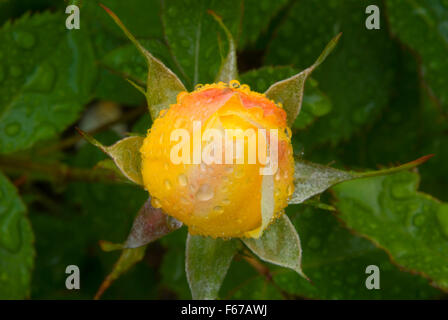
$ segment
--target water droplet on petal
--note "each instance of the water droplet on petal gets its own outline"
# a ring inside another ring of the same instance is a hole
[[[184,174],[180,174],[178,177],[178,179],[179,185],[183,187],[187,185],[188,182],[187,178]]]
[[[280,170],[278,170],[278,171],[275,175],[275,180],[278,181],[282,178],[281,177]]]
[[[214,211],[218,214],[222,214],[224,212],[224,208],[220,206],[216,206],[214,209]]]
[[[167,179],[164,181],[165,188],[168,190],[170,190],[172,186],[170,181]]]
[[[240,86],[240,82],[237,80],[232,80],[229,82],[229,86],[232,88],[239,88]]]
[[[213,198],[214,194],[214,193],[211,187],[207,184],[204,184],[200,186],[198,191],[196,194],[197,199],[201,201],[207,201]]]
[[[154,197],[151,199],[151,203],[152,207],[157,208],[161,208],[161,204],[159,200],[160,199],[158,199]]]
[[[230,200],[229,199],[225,199],[222,201],[223,205],[227,205],[226,206],[230,204]]]

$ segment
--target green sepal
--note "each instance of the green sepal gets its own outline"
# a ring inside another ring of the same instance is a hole
[[[345,171],[314,163],[298,159],[296,159],[295,164],[294,180],[295,188],[294,192],[289,200],[289,204],[299,204],[310,198],[323,192],[332,186],[345,181],[368,177],[385,175],[413,168],[425,162],[434,155],[427,155],[406,164],[395,167],[374,171],[359,172],[349,171]]]
[[[209,237],[197,236],[188,234],[186,245],[186,258],[185,265],[187,278],[193,299],[198,300],[211,300],[217,298],[219,290],[234,256],[238,248],[238,241],[234,239],[228,240],[224,240],[219,238],[213,239]]]
[[[267,228],[259,239],[241,239],[251,251],[261,259],[267,262],[271,263],[294,270],[303,277],[308,280],[308,277],[303,273],[301,265],[302,255],[302,250],[299,236],[295,228],[289,219],[287,215],[283,213],[280,217]]]
[[[146,90],[141,91],[144,88],[136,87],[140,92],[145,93],[149,110],[153,121],[157,118],[161,110],[167,109],[169,105],[176,102],[176,98],[179,92],[186,91],[185,87],[177,76],[158,59],[156,58],[140,44],[140,43],[128,30],[117,16],[109,9],[105,6],[101,5],[125,34],[134,44],[145,59],[148,67]]]
[[[144,137],[136,136],[127,137],[122,139],[110,146],[105,146],[97,140],[87,133],[79,129],[76,130],[90,143],[94,145],[111,157],[115,164],[124,176],[136,184],[143,185],[143,180],[141,172],[141,164],[142,160],[141,158],[140,149],[144,141]]]
[[[308,77],[327,57],[333,50],[342,34],[340,33],[329,42],[314,64],[301,72],[291,77],[275,83],[268,88],[265,93],[267,97],[273,100],[277,103],[281,103],[287,115],[287,119],[289,126],[292,126],[297,116],[299,115],[302,103],[304,92],[305,83]]]

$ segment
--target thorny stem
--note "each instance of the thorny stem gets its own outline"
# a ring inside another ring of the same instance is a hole
[[[0,157],[0,167],[5,173],[18,174],[36,175],[43,180],[53,179],[59,182],[77,181],[92,182],[123,183],[124,181],[123,177],[111,170],[100,168],[87,169],[71,167],[61,163],[38,163],[18,158],[6,157]]]

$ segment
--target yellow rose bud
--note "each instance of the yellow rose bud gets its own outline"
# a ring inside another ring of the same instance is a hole
[[[287,205],[289,196],[293,193],[294,162],[290,137],[290,130],[287,126],[285,111],[263,95],[252,91],[245,85],[240,86],[237,81],[232,81],[229,85],[222,83],[200,86],[192,93],[182,92],[177,96],[177,103],[172,105],[155,120],[141,148],[142,160],[142,171],[144,186],[153,198],[153,206],[162,208],[167,214],[176,218],[188,226],[190,233],[216,237],[249,237],[260,236],[256,231],[260,229],[262,223],[261,208],[261,189],[264,176],[260,173],[267,165],[267,159],[273,149],[271,131],[278,131],[278,142],[277,167],[274,176],[274,215],[272,220],[279,216]],[[227,132],[231,132],[236,136],[230,140]],[[244,148],[238,150],[238,143]]]

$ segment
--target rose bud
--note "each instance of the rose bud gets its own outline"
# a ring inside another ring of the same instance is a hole
[[[271,210],[268,224],[281,215],[288,202],[288,198],[293,192],[294,161],[290,138],[291,132],[287,125],[285,111],[263,94],[254,92],[246,85],[240,86],[237,81],[231,81],[230,84],[222,83],[199,86],[192,93],[182,92],[177,96],[177,103],[162,111],[149,131],[140,150],[142,155],[142,171],[144,186],[152,197],[152,206],[163,209],[165,213],[181,221],[188,226],[190,233],[214,237],[259,237],[266,225],[262,223],[262,211]]]

